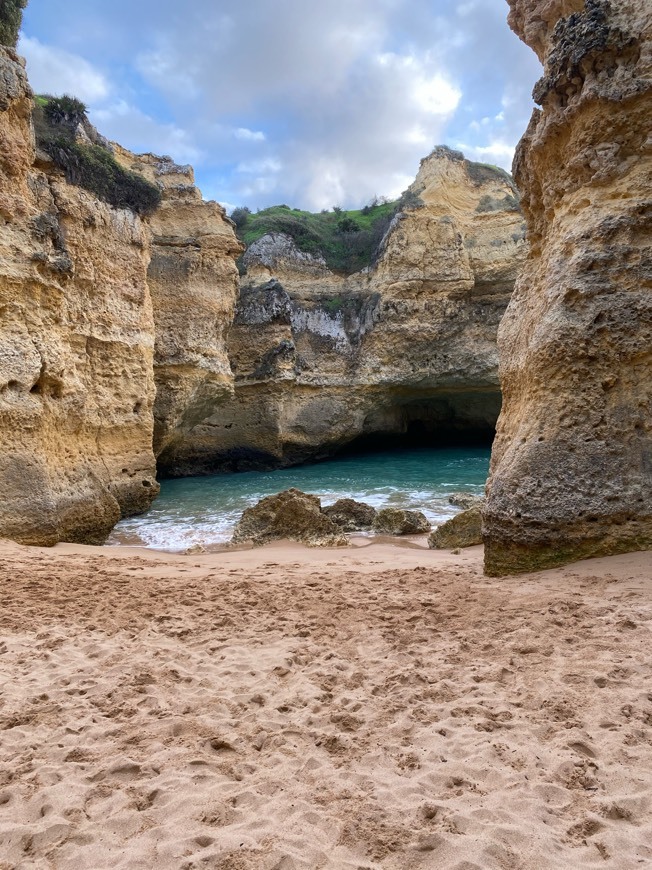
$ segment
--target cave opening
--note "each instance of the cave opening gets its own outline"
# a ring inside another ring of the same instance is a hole
[[[495,435],[495,429],[501,405],[501,397],[499,391],[441,394],[426,397],[398,399],[371,412],[364,421],[363,432],[340,448],[337,455],[359,455],[367,453],[426,448],[431,449],[470,448],[491,448]]]

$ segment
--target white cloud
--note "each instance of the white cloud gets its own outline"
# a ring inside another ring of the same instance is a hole
[[[263,131],[253,131],[245,127],[241,127],[234,130],[233,135],[238,139],[253,142],[261,142],[267,140]]]
[[[50,93],[55,95],[70,94],[89,104],[107,98],[110,92],[110,86],[105,76],[91,64],[80,56],[61,49],[41,43],[37,38],[31,38],[22,34],[19,42],[18,51],[26,57],[28,76],[33,89],[38,93]]]
[[[225,0],[196,0],[184,5],[175,0],[114,0],[111,5],[94,0],[69,0],[64,4],[33,3],[26,20],[30,26],[42,15],[43,29],[28,32],[34,69],[45,67],[45,59],[58,58],[58,74],[46,73],[48,83],[69,73],[65,87],[95,105],[91,117],[105,134],[136,150],[166,151],[178,160],[195,164],[197,177],[214,198],[255,208],[282,202],[312,209],[362,205],[376,194],[396,196],[414,179],[420,161],[437,143],[462,144],[469,157],[509,166],[513,147],[526,126],[531,109],[530,90],[539,73],[536,58],[506,27],[506,0],[273,0],[230,3]],[[83,96],[78,85],[83,78],[94,97]],[[32,74],[37,89],[48,90],[54,86],[37,84],[37,73]],[[79,54],[93,59],[95,66],[82,60]],[[48,49],[45,41],[62,46]]]
[[[468,159],[480,162],[488,162],[502,167],[510,172],[514,153],[514,144],[504,141],[493,141],[487,145],[474,145],[470,143],[459,142],[455,143],[455,148],[462,151]]]
[[[105,136],[136,152],[152,151],[170,156],[179,163],[196,163],[202,159],[202,152],[194,143],[187,132],[173,124],[162,124],[122,99],[103,108],[90,112],[90,119]]]
[[[412,96],[418,106],[421,110],[434,115],[449,115],[453,113],[459,104],[462,94],[460,90],[450,83],[439,73],[430,78],[420,77],[415,80]]]
[[[241,163],[237,165],[236,172],[248,174],[273,173],[279,173],[283,167],[282,163],[277,159],[270,157],[261,160]]]

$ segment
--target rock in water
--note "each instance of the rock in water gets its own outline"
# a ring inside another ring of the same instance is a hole
[[[349,498],[345,498],[339,500],[334,504],[323,509],[323,513],[327,516],[345,532],[351,532],[371,529],[376,515],[376,509],[369,505]]]
[[[315,496],[304,493],[297,489],[292,488],[278,494],[264,498],[253,507],[245,510],[234,532],[232,543],[251,542],[255,545],[261,545],[274,540],[288,539],[301,542],[311,546],[347,546],[348,542],[340,527],[321,511],[320,500]]]
[[[378,511],[373,523],[373,529],[376,533],[396,536],[422,534],[429,532],[432,527],[423,512],[389,508]]]
[[[451,494],[448,498],[448,501],[451,505],[462,508],[464,510],[468,510],[474,507],[483,505],[485,500],[484,496],[477,496],[469,493],[459,492]]]
[[[511,0],[510,25],[535,50],[546,69],[533,94],[539,105],[516,152],[514,168],[528,227],[530,253],[499,331],[503,407],[494,446],[484,519],[486,573],[495,575],[541,569],[583,558],[652,548],[652,209],[650,205],[652,88],[652,6],[648,0]]]
[[[460,513],[444,523],[431,533],[428,539],[429,547],[435,549],[450,549],[467,547],[482,544],[482,519],[481,506],[477,505]]]

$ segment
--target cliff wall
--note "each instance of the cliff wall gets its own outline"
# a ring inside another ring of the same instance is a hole
[[[236,259],[243,249],[223,208],[218,203],[204,201],[195,183],[193,167],[176,165],[171,159],[150,155],[134,155],[118,147],[117,158],[128,168],[139,173],[162,188],[162,202],[148,220],[151,256],[147,276],[154,311],[155,331],[154,373],[156,386],[154,410],[154,450],[161,467],[165,468],[193,450],[192,430],[233,397],[233,377],[228,357],[226,336],[233,319],[238,290]]]
[[[69,185],[44,154],[35,153],[32,123],[32,97],[21,60],[13,51],[0,49],[0,304],[2,310],[0,352],[0,534],[25,543],[52,544],[59,540],[101,542],[120,516],[146,509],[157,492],[152,444],[153,370],[153,315],[146,279],[149,257],[146,227],[132,212],[110,208],[79,188]]]
[[[194,426],[183,450],[171,451],[163,472],[175,475],[220,470],[280,466],[323,457],[361,436],[403,434],[417,429],[455,439],[480,436],[490,440],[500,407],[495,335],[525,253],[524,226],[513,183],[506,173],[466,161],[461,154],[438,148],[423,163],[411,191],[422,203],[395,216],[374,266],[348,277],[331,272],[322,258],[299,251],[290,237],[279,234],[266,235],[248,248],[233,327],[228,335],[228,352],[235,379],[235,395],[221,404],[216,413]]]
[[[652,8],[647,0],[573,0],[510,0],[510,24],[544,63],[544,75],[533,91],[538,108],[518,148],[514,166],[528,227],[530,253],[499,331],[504,402],[493,452],[485,520],[486,569],[491,575],[553,566],[576,559],[652,547],[652,202],[649,195],[652,188]]]

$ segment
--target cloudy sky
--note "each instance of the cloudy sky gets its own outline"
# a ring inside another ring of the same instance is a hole
[[[315,210],[334,206],[359,207],[375,195],[395,197],[414,179],[420,159],[439,143],[462,149],[469,158],[510,168],[514,146],[528,122],[532,107],[530,92],[541,71],[537,59],[506,27],[506,0],[184,0],[31,0],[25,14],[19,50],[26,58],[34,91],[76,95],[89,106],[89,116],[102,133],[133,150],[168,154],[181,163],[192,163],[204,195],[226,204],[259,208],[280,203]]]

